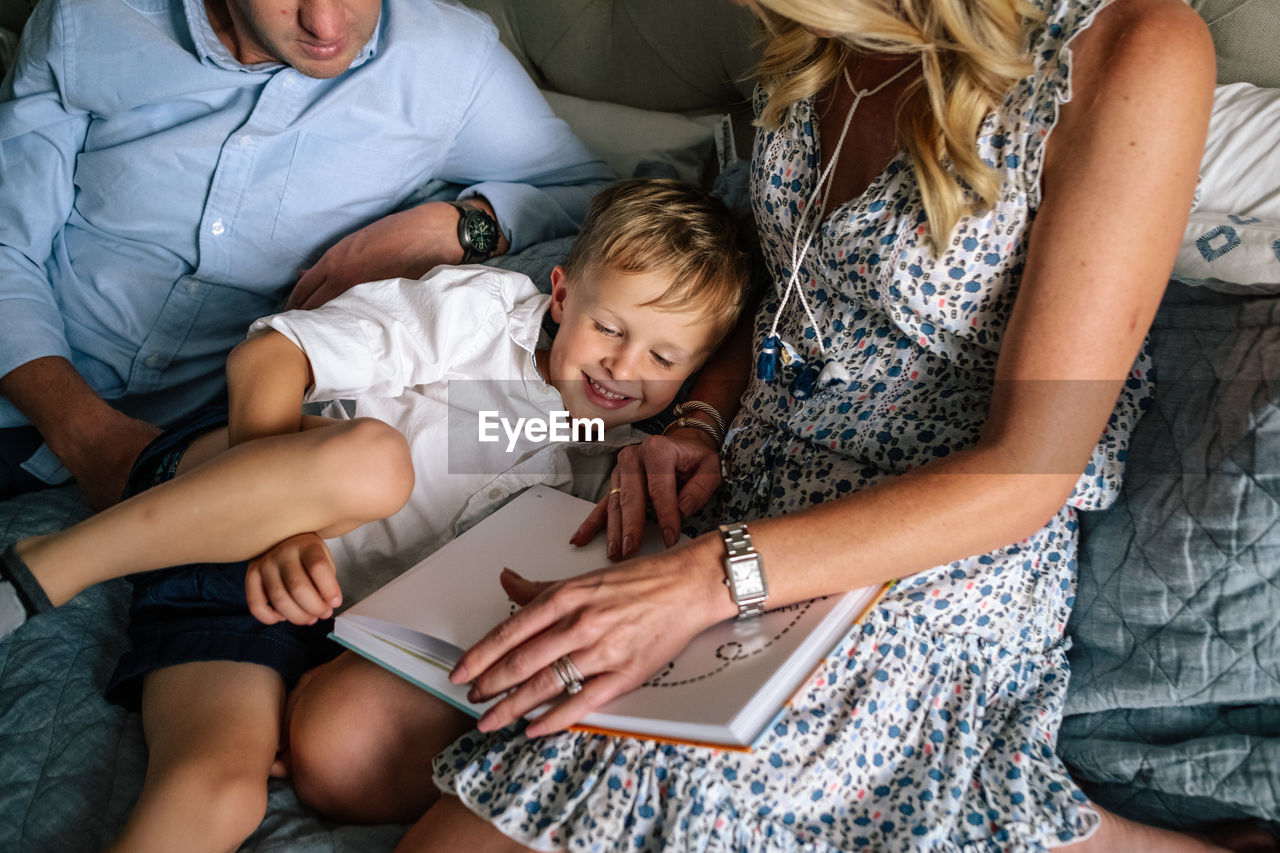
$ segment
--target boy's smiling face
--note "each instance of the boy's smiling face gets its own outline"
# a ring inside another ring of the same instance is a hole
[[[547,379],[559,392],[572,418],[601,418],[607,428],[646,419],[663,411],[670,404],[682,383],[707,358],[718,336],[704,312],[667,310],[648,303],[660,297],[671,283],[667,272],[622,273],[602,265],[584,269],[580,280],[568,281],[564,270],[557,266],[552,274],[551,313],[559,328],[549,353],[538,363]]]

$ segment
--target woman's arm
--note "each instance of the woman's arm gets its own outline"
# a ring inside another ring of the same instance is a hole
[[[1214,73],[1213,52],[1206,30],[1193,11],[1171,0],[1128,0],[1106,10],[1075,45],[1074,94],[1049,142],[1044,172],[1044,198],[1032,230],[1026,269],[1002,347],[987,428],[976,446],[861,492],[782,518],[751,520],[753,542],[765,559],[773,606],[885,581],[1006,545],[1034,533],[1062,507],[1104,428],[1163,292],[1191,201],[1209,115]],[[491,696],[520,685],[481,719],[481,729],[496,728],[557,695],[562,687],[548,664],[569,652],[580,669],[594,680],[527,729],[534,736],[570,724],[649,675],[700,630],[737,612],[722,584],[723,548],[714,534],[659,555],[542,590],[508,578],[503,582],[521,597],[540,591],[539,597],[463,656],[453,679],[474,681],[476,696]]]

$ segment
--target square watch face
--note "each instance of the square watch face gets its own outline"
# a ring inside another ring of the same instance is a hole
[[[755,560],[733,563],[732,570],[734,591],[738,597],[746,597],[758,594],[762,591],[762,579]]]

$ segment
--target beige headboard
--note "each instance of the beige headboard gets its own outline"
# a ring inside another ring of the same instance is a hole
[[[1190,4],[1208,22],[1218,55],[1218,83],[1249,82],[1261,87],[1280,88],[1280,0],[1190,0]]]
[[[465,4],[489,14],[506,42],[541,87],[579,97],[613,102],[641,108],[683,112],[710,111],[749,98],[752,90],[751,72],[755,64],[756,24],[752,13],[726,0],[464,0]]]
[[[542,87],[597,100],[608,100],[644,108],[690,111],[725,105],[737,93],[750,94],[749,72],[754,62],[754,24],[749,13],[725,0],[463,0],[468,5],[486,12],[498,25],[503,38]],[[1249,82],[1262,87],[1280,88],[1280,0],[1188,0],[1208,23],[1218,54],[1218,83]]]
[[[751,91],[748,76],[753,63],[754,25],[750,13],[726,0],[464,0],[468,4],[489,14],[498,26],[505,41],[542,87],[586,98],[611,101],[637,107],[677,111],[714,111],[741,100]],[[1280,88],[1280,0],[1189,0],[1209,24],[1219,55],[1218,82],[1246,81],[1262,86]],[[18,33],[36,0],[0,0],[0,27]]]

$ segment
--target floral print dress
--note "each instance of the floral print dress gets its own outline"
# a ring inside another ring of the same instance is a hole
[[[1068,677],[1064,628],[1072,604],[1078,509],[1106,506],[1118,491],[1125,442],[1148,395],[1148,361],[1142,356],[1070,501],[1044,528],[1022,542],[903,578],[845,641],[751,754],[574,733],[529,740],[512,731],[464,736],[435,760],[436,784],[510,836],[536,849],[752,851],[1040,850],[1089,835],[1099,821],[1053,751]],[[980,149],[1004,180],[1001,196],[990,211],[964,219],[937,257],[928,249],[920,196],[904,155],[892,161],[861,196],[829,213],[802,265],[801,280],[820,331],[792,300],[777,331],[807,365],[822,365],[816,334],[846,375],[797,395],[799,364],[782,368],[774,381],[752,381],[725,447],[726,481],[715,517],[738,521],[787,513],[834,499],[974,443],[985,419],[999,349],[1026,254],[1029,226],[1038,205],[1044,144],[1070,91],[1070,39],[1088,25],[1105,0],[1048,0],[1045,22],[1031,35],[1035,72],[1019,83],[981,129]],[[796,215],[811,196],[820,156],[812,101],[796,103],[778,131],[759,133],[753,163],[753,204],[776,289],[757,318],[756,341],[768,335],[788,276]]]

